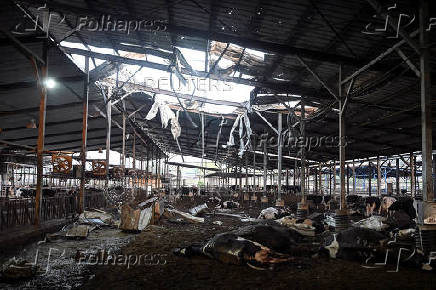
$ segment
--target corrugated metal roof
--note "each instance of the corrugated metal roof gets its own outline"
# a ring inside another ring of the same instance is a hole
[[[251,1],[161,0],[143,1],[135,0],[113,1],[66,1],[56,0],[47,4],[52,10],[65,13],[70,27],[65,22],[51,26],[50,33],[58,42],[74,28],[80,17],[107,14],[124,19],[164,20],[169,28],[165,31],[130,33],[80,30],[72,34],[66,40],[101,47],[112,47],[121,43],[140,44],[170,50],[172,44],[204,51],[207,44],[206,36],[223,41],[226,35],[247,45],[268,52],[263,65],[250,68],[244,65],[245,74],[253,75],[253,81],[268,82],[268,90],[274,92],[304,94],[308,102],[318,102],[320,107],[330,104],[334,99],[295,58],[289,51],[307,51],[302,57],[313,70],[336,92],[338,85],[338,65],[343,61],[342,76],[347,76],[400,40],[382,35],[370,35],[362,32],[368,23],[374,21],[374,9],[364,0],[340,1]],[[354,140],[347,148],[347,158],[364,157],[375,154],[391,154],[420,150],[420,111],[418,79],[397,54],[392,54],[368,71],[362,74],[355,84],[347,111],[347,136]],[[1,59],[0,74],[2,84],[19,81],[32,81],[29,63],[8,46],[3,46],[0,51],[13,57]],[[307,123],[307,134],[315,136],[331,135],[336,136],[338,131],[338,112],[331,111]],[[32,89],[1,92],[10,95],[11,99],[1,99],[5,108],[26,108],[26,104],[35,104],[36,96],[31,96]],[[80,74],[65,57],[59,55],[51,57],[50,71],[56,76],[72,77]],[[337,148],[321,148],[308,153],[309,157],[316,160],[325,160],[337,157]],[[182,138],[182,149],[199,148],[193,141],[198,130]],[[398,7],[410,13],[417,13],[414,1],[396,1]],[[269,131],[261,119],[254,114],[251,118],[255,132]],[[417,65],[417,55],[406,43],[401,49]],[[36,9],[40,1],[21,1],[36,15],[41,12]],[[2,27],[8,26],[19,17],[18,13],[9,20],[0,19]],[[59,91],[66,100],[73,101],[75,97],[67,90]],[[58,112],[47,117],[60,122],[64,120]],[[77,112],[64,112],[77,119],[80,114],[79,107]],[[276,116],[268,114],[267,118],[273,124],[277,123]],[[71,86],[80,92],[80,83],[71,82]],[[49,99],[54,104],[61,104],[64,99]],[[13,122],[5,119],[5,128],[14,126]],[[410,32],[417,28],[415,23],[405,29]],[[211,127],[209,135],[217,134],[217,128]],[[177,148],[173,140],[167,140],[172,149]],[[16,118],[22,122],[28,117],[20,115]],[[139,107],[142,100],[134,99],[134,104]],[[81,130],[71,125],[68,130]],[[92,98],[98,99],[102,96],[93,94]],[[105,133],[96,131],[95,136]]]

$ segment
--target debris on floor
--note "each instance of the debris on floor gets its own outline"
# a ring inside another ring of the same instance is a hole
[[[125,231],[141,231],[145,229],[149,224],[157,223],[164,210],[164,203],[160,201],[156,196],[140,203],[136,205],[124,203],[121,207],[121,220],[119,228]]]
[[[240,206],[241,205],[237,202],[233,201],[224,201],[222,205],[222,209],[223,208],[226,209],[230,209],[239,208]],[[221,206],[219,207],[220,209],[221,207]]]
[[[31,278],[37,274],[37,266],[21,258],[16,259],[15,257],[10,259],[5,263],[2,266],[0,274],[0,281],[12,282]]]
[[[208,207],[206,203],[204,203],[202,204],[190,209],[189,212],[192,216],[200,216],[204,214],[207,211]]]
[[[87,225],[77,225],[68,230],[66,234],[66,237],[71,238],[81,238],[83,239],[87,237],[89,232],[89,226]]]
[[[92,209],[94,210],[88,211],[85,210],[82,214],[79,215],[79,223],[84,224],[94,224],[103,226],[106,225],[113,225],[114,221],[112,215],[104,211],[96,209]]]
[[[188,213],[184,212],[174,209],[166,209],[166,213],[167,211],[169,213],[169,217],[172,217],[179,216],[186,220],[190,222],[199,223],[204,223],[204,218],[198,217],[196,217]]]

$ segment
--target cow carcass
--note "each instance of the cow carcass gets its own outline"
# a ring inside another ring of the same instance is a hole
[[[202,245],[192,245],[188,247],[175,249],[173,254],[185,256],[204,255],[227,264],[236,264],[241,265],[245,264],[257,268],[266,268],[276,264],[289,262],[295,260],[295,256],[301,255],[304,251],[302,251],[298,244],[303,240],[303,236],[295,232],[279,226],[263,225],[255,225],[241,228],[237,230],[225,233],[218,234]]]
[[[385,245],[388,240],[388,236],[381,232],[364,228],[357,227],[353,227],[335,234],[331,234],[325,238],[324,245],[321,250],[322,253],[327,253],[332,258],[338,258],[350,260],[365,260],[368,258],[373,256],[378,253],[385,254]]]

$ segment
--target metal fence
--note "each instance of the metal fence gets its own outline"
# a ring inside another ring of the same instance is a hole
[[[25,198],[23,199],[4,199],[0,200],[0,231],[23,225],[29,225],[34,223],[35,211],[35,198]],[[41,212],[41,222],[57,219],[71,218],[78,213],[78,196],[72,195],[60,195],[53,197],[47,197],[42,199]],[[85,208],[104,208],[107,204],[105,196],[101,193],[94,194],[88,194],[84,196]]]

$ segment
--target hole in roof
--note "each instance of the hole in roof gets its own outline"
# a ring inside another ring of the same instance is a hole
[[[208,78],[201,78],[183,74],[184,77],[187,81],[185,86],[173,73],[173,87],[178,94],[192,95],[212,100],[220,100],[229,101],[241,104],[250,100],[250,93],[254,87],[252,86]],[[136,91],[141,91],[141,87],[146,92],[145,87],[157,88],[172,93],[172,89],[170,83],[170,72],[144,67],[141,70],[139,65],[123,65],[118,77],[121,82],[129,80],[132,86],[136,86]],[[179,49],[190,66],[195,70],[200,72],[204,71],[205,65],[205,52],[179,47]],[[237,108],[236,106],[220,105],[197,102],[197,110],[211,113],[226,114],[234,113]],[[134,53],[123,51],[117,51],[122,56],[135,59],[140,59],[159,64],[168,65],[168,60],[154,55]],[[85,56],[72,54],[71,60],[84,72]],[[103,48],[88,46],[91,51],[115,56],[115,52],[109,48]],[[223,57],[217,65],[218,69],[225,69],[230,67],[236,63]],[[176,105],[179,103],[174,96],[163,94],[158,94],[160,100]],[[62,42],[62,46],[82,49],[87,51],[87,48],[81,44],[76,43]],[[254,50],[245,50],[255,55],[263,60],[264,54]],[[114,83],[116,75],[115,73],[104,80]],[[95,59],[97,67],[105,61],[103,60]],[[92,71],[95,67],[92,61],[90,61],[90,71]],[[244,75],[241,78],[251,78],[254,76]],[[123,43],[127,46],[134,46],[134,45]],[[232,45],[232,47],[240,47],[238,46]]]

